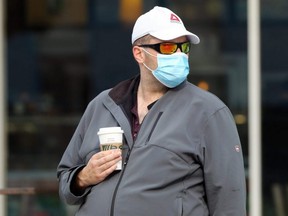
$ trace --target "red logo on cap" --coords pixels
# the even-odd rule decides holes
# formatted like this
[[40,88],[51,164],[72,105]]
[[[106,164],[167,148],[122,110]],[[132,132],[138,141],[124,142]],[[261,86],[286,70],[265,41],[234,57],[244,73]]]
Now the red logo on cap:
[[170,21],[175,22],[180,22],[179,18],[174,14],[171,14],[170,19]]

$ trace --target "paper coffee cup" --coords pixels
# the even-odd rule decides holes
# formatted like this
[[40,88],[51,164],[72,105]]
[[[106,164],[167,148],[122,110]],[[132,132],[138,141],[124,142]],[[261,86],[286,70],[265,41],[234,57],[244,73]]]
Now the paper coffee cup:
[[[122,127],[107,127],[103,128],[100,128],[97,134],[98,134],[100,142],[100,147],[101,151],[103,151],[115,149],[121,149],[122,151],[122,147],[123,143],[122,144],[123,138],[123,130],[120,128]],[[117,166],[116,170],[121,170],[122,168],[122,161],[117,162]]]

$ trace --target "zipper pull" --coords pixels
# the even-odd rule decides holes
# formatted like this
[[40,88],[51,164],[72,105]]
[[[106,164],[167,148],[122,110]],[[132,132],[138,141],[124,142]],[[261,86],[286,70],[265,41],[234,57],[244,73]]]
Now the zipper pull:
[[124,166],[126,166],[128,162],[130,156],[131,150],[132,149],[129,149],[126,156],[124,163]]

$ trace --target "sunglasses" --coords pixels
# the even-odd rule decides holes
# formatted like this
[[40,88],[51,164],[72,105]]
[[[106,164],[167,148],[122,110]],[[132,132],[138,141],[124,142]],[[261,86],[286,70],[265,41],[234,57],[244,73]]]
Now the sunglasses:
[[139,45],[139,47],[146,47],[151,48],[162,54],[172,54],[176,52],[179,47],[181,51],[182,52],[186,54],[189,53],[191,45],[190,42],[186,42],[188,41],[180,43],[167,42],[155,44],[147,44]]

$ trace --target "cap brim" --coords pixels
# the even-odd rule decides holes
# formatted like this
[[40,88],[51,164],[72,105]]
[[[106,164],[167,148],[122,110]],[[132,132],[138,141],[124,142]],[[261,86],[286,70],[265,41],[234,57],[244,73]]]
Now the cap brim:
[[183,36],[187,36],[187,37],[191,43],[196,44],[198,44],[200,41],[199,37],[196,35],[186,30],[184,30],[178,31],[180,30],[171,31],[171,29],[167,30],[164,30],[160,31],[150,32],[149,34],[161,40],[167,41],[168,40],[172,40],[179,37]]

